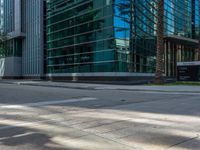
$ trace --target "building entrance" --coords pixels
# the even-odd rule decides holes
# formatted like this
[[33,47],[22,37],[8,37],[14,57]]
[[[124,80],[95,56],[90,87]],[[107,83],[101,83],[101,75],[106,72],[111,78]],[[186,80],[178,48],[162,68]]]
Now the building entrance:
[[195,61],[197,58],[197,53],[196,53],[198,46],[198,41],[196,40],[192,40],[187,38],[183,38],[178,36],[167,36],[169,37],[165,37],[164,44],[165,47],[164,52],[164,67],[165,75],[169,77],[176,77],[177,75],[177,62],[182,62]]

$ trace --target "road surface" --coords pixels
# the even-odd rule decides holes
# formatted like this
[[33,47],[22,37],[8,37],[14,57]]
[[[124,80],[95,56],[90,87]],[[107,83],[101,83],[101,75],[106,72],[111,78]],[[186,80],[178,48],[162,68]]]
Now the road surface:
[[200,150],[200,93],[187,93],[163,92],[124,90],[109,88],[105,89],[103,88],[95,89],[87,88],[83,89],[34,86],[10,84],[0,83],[0,150],[135,150],[160,150],[164,149],[175,150]]

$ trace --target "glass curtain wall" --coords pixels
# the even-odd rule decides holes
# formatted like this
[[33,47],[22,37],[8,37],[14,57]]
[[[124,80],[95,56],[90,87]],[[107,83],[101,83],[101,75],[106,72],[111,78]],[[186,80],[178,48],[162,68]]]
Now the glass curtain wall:
[[165,34],[168,35],[175,35],[190,38],[198,38],[199,26],[199,2],[198,0],[165,0]]
[[[119,71],[130,72],[138,72],[147,73],[155,71],[156,53],[156,39],[157,25],[156,27],[157,19],[157,4],[158,0],[115,0],[115,8],[114,27],[117,49],[118,63]],[[170,41],[166,40],[166,46],[169,42],[174,44],[173,48],[167,47],[165,48],[169,51],[175,51],[165,54],[169,58],[165,61],[175,62],[173,64],[175,67],[176,61],[189,61],[194,60],[195,44],[197,43],[192,43],[189,39],[185,41],[180,39],[183,38],[197,39],[199,34],[199,0],[165,0],[164,3],[165,14],[164,23],[164,31],[165,37],[171,36],[180,38],[179,42],[175,39],[171,38]],[[181,44],[182,52],[180,57],[185,59],[179,59],[177,53]],[[170,66],[171,72],[175,72],[175,68]]]
[[117,50],[118,62],[118,71],[127,72],[133,72],[150,73],[154,72],[155,65],[156,31],[156,2],[152,0],[153,1],[143,0],[115,0],[115,10],[114,25]]
[[114,46],[113,21],[113,9],[111,0],[48,0],[47,3],[47,41],[48,69],[48,73],[67,73],[90,72],[111,72],[116,71],[115,66],[116,59]]
[[[156,53],[157,11],[157,4],[158,0],[47,0],[47,55],[48,73],[67,73],[90,72],[127,72],[150,73],[155,72]],[[187,38],[198,38],[199,28],[199,21],[198,17],[199,13],[199,4],[198,0],[165,0],[165,36],[175,36]],[[184,51],[187,51],[188,44],[180,43],[185,47]],[[190,57],[188,60],[192,60]],[[183,56],[181,57],[188,58]]]

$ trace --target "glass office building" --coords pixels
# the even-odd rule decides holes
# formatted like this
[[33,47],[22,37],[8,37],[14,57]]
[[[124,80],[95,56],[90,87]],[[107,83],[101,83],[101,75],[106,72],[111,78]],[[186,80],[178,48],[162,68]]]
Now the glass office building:
[[[8,41],[8,48],[4,55],[0,55],[7,58],[14,57],[20,60],[18,64],[22,69],[18,72],[23,77],[60,77],[85,76],[90,77],[94,76],[103,77],[117,77],[148,76],[154,77],[156,59],[157,15],[157,4],[158,0],[36,0],[0,0],[0,28],[12,38]],[[165,17],[164,21],[165,31],[164,48],[165,54],[165,65],[163,66],[166,76],[176,76],[176,61],[192,61],[196,59],[199,33],[199,0],[165,0]]]
[[[155,72],[156,52],[156,33],[157,29],[156,25],[157,19],[157,0],[66,0],[47,0],[47,69],[49,74],[70,73],[85,73],[108,72],[143,73],[147,75]],[[176,61],[190,61],[195,59],[195,52],[198,43],[197,39],[199,34],[198,28],[199,30],[199,5],[198,0],[165,0],[165,73],[169,76],[174,76],[175,74]]]
[[45,5],[47,3],[42,0],[0,0],[0,31],[3,32],[7,39],[4,43],[4,48],[0,50],[0,78],[40,78],[44,76],[43,61],[44,63],[44,42],[45,44],[44,37],[44,12],[46,12]]
[[114,34],[113,27],[113,10],[112,1],[108,0],[55,0],[51,0],[47,2],[47,34],[48,64],[48,73],[63,73],[104,72],[112,72],[117,71],[117,64]]

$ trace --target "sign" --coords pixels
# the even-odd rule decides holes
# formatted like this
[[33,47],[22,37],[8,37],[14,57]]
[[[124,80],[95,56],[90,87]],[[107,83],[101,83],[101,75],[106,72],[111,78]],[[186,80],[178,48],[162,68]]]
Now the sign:
[[182,63],[177,64],[177,77],[178,81],[200,81],[200,63],[198,66],[196,61],[196,63],[192,62],[187,62],[189,63],[184,63],[180,64]]
[[200,66],[200,61],[193,61],[191,62],[177,62],[177,66]]

